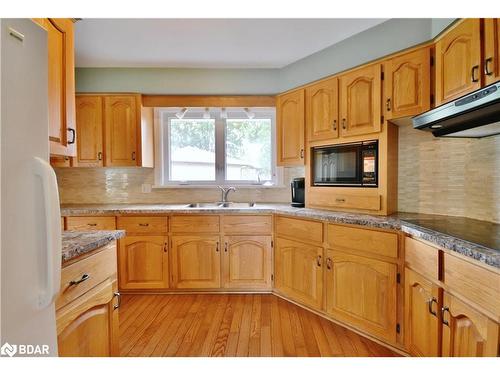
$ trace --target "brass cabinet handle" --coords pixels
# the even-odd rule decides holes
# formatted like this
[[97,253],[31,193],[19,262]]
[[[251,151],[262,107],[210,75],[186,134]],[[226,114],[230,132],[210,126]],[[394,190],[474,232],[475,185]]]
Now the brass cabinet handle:
[[490,57],[485,60],[484,69],[484,74],[489,76],[493,74],[493,71],[490,71],[489,68],[489,64],[494,60],[492,59],[494,58]]
[[71,133],[72,133],[72,137],[71,141],[68,140],[67,144],[74,144],[76,139],[76,133],[75,129],[71,128],[67,128],[67,131]]
[[81,277],[81,278],[77,280],[73,280],[69,282],[69,284],[70,286],[77,285],[89,279],[90,277],[90,275],[86,273],[84,273]]
[[98,160],[102,160],[102,152],[98,152]]
[[216,252],[219,252],[219,242],[217,242],[216,245]]
[[388,98],[386,101],[386,109],[387,111],[391,111],[391,98]]
[[442,323],[447,326],[449,326],[449,321],[444,319],[445,312],[448,312],[449,315],[449,307],[442,307],[441,311],[442,315]]
[[435,316],[437,316],[437,312],[432,310],[432,307],[433,303],[437,303],[437,301],[435,297],[433,297],[428,300],[428,309],[429,313]]
[[333,120],[333,130],[336,131],[337,129],[337,120]]
[[344,203],[345,201],[345,199],[343,198],[337,198],[334,200],[338,203]]
[[479,80],[480,79],[476,78],[476,74],[475,73],[479,70],[479,66],[477,65],[476,65],[472,67],[471,74],[471,81],[474,82],[478,82]]
[[163,249],[165,253],[168,251],[168,246],[167,242],[164,242],[164,248]]
[[227,254],[228,251],[228,244],[226,241],[225,244],[224,249]]
[[344,117],[342,120],[342,127],[345,131],[346,127],[346,120]]
[[300,158],[303,159],[304,159],[304,149],[301,149],[300,152]]
[[321,255],[318,255],[317,258],[317,266],[320,267],[321,267],[321,259],[322,259]]
[[328,257],[326,260],[326,265],[328,270],[331,270],[332,268],[332,262],[331,258]]
[[139,223],[139,226],[144,227],[148,227],[149,225],[149,223]]
[[119,308],[121,305],[121,294],[119,292],[115,292],[113,293],[114,297],[117,297],[117,304],[115,305],[113,305],[113,309],[115,310]]
[[134,152],[136,151],[132,152],[132,156],[131,154],[132,160],[136,160],[136,152]]
[[97,223],[87,223],[87,225],[93,227],[97,226]]

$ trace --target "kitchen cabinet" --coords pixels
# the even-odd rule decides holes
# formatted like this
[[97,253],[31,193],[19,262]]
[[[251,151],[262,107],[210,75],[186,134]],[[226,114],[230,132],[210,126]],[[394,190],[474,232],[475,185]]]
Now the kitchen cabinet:
[[473,18],[461,20],[448,31],[436,42],[435,47],[436,62],[435,71],[435,86],[436,93],[435,97],[436,105],[440,105],[464,95],[480,88],[482,84],[481,59],[481,35],[480,26],[481,20]]
[[492,84],[500,80],[500,18],[490,18],[488,19],[484,19],[484,72],[486,85]]
[[224,237],[224,249],[222,257],[222,287],[231,289],[271,290],[272,285],[271,281],[272,265],[272,259],[271,236],[261,236],[250,235],[246,236],[228,236]]
[[306,125],[308,141],[312,141],[332,139],[338,138],[338,79],[335,77],[311,86],[307,87],[305,92],[306,104]]
[[277,99],[277,164],[281,166],[289,166],[304,165],[305,161],[305,96],[303,88],[285,94],[279,95]]
[[57,168],[61,168],[72,167],[74,162],[73,163],[73,158],[66,156],[50,156],[50,163],[52,167]]
[[275,273],[276,277],[275,282],[276,289],[285,296],[295,301],[303,303],[304,305],[318,309],[322,309],[323,283],[323,248],[296,241],[277,237],[275,251]]
[[407,349],[409,353],[415,356],[435,357],[440,354],[439,340],[440,326],[439,316],[441,307],[441,302],[439,298],[439,288],[431,281],[415,272],[410,269],[406,268],[405,273],[405,340]]
[[326,261],[326,311],[330,316],[391,343],[396,343],[397,327],[397,307],[396,300],[397,278],[397,265],[388,262],[334,249],[328,249]]
[[173,287],[179,289],[192,289],[215,288],[220,288],[221,284],[220,269],[221,258],[220,257],[220,239],[218,235],[173,235],[171,240],[172,262],[172,271]]
[[431,105],[430,100],[431,94],[430,89],[431,61],[430,47],[425,47],[406,54],[389,59],[384,64],[384,103],[385,115],[387,119],[395,119],[403,117],[413,116],[429,110]]
[[70,217],[72,216],[66,218],[66,229],[76,231],[101,230],[116,230],[116,220],[114,216],[99,216],[77,217]]
[[103,98],[99,96],[76,96],[76,110],[77,136],[77,166],[100,167],[104,166],[103,153]]
[[340,133],[342,137],[348,137],[380,132],[382,120],[381,113],[381,75],[382,73],[380,64],[373,64],[355,70],[340,76],[339,80],[340,94]]
[[168,236],[153,236],[149,235],[139,236],[128,236],[119,241],[119,280],[120,290],[149,289],[165,289],[169,287],[169,269],[168,240]]
[[444,291],[442,314],[443,333],[442,344],[442,355],[446,357],[486,357],[490,356],[494,357],[498,355],[499,329],[499,325],[480,312],[470,306],[459,298]]

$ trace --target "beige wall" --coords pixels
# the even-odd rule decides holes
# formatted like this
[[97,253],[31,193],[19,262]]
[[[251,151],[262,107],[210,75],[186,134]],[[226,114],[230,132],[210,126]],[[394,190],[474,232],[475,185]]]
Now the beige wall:
[[500,136],[480,139],[454,139],[436,138],[426,132],[414,130],[409,126],[399,126],[399,186],[398,207],[399,211],[462,216],[489,221],[500,222]]
[[[220,191],[215,188],[208,189],[194,188],[179,188],[153,189],[151,193],[142,193],[142,183],[154,184],[154,174],[153,169],[143,168],[55,168],[58,180],[61,203],[182,203],[216,201],[220,200]],[[267,202],[290,202],[290,194],[289,181],[294,177],[304,176],[304,167],[298,168],[285,168],[284,173],[285,186],[281,188],[240,188],[234,193],[230,193],[230,199],[236,201]]]

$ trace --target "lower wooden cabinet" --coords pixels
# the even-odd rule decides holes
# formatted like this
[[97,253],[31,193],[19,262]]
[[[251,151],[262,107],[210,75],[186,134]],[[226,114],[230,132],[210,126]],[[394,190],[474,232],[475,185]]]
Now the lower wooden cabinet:
[[405,272],[405,340],[407,349],[409,353],[415,356],[435,357],[439,355],[440,350],[439,345],[439,334],[440,326],[439,317],[441,306],[438,287],[432,282],[406,267]]
[[219,235],[197,235],[193,236],[175,235],[172,238],[172,271],[173,287],[179,289],[189,289],[218,288],[221,286],[220,268],[220,252],[221,244]]
[[271,281],[272,259],[271,236],[226,236],[224,239],[224,249],[222,259],[223,288],[231,289],[271,290],[272,285]]
[[442,349],[442,355],[448,357],[490,357],[498,356],[499,352],[499,325],[480,312],[470,306],[460,299],[444,291],[442,322],[443,326]]
[[66,357],[85,357],[118,356],[119,352],[118,301],[116,301],[116,281],[108,280],[57,311],[57,327],[59,356]]
[[327,250],[326,269],[326,312],[334,318],[347,323],[371,334],[390,342],[396,342],[397,328],[397,306],[396,302],[397,276],[397,266],[391,263],[336,250]]
[[119,241],[119,274],[120,290],[143,289],[163,289],[169,287],[168,237],[164,236],[127,236]]
[[278,291],[291,299],[317,309],[322,309],[323,275],[323,269],[322,265],[323,249],[320,247],[313,246],[300,242],[277,237],[275,251],[275,271],[276,277],[275,286]]

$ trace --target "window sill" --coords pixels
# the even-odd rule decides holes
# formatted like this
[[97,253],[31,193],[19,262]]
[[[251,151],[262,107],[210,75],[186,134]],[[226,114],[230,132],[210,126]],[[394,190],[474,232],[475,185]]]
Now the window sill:
[[[189,184],[170,184],[168,185],[153,185],[152,188],[155,189],[174,189],[185,188],[190,189],[188,188],[207,189],[215,189],[219,190],[218,185]],[[242,185],[227,183],[229,184],[223,184],[223,186],[231,186],[240,189],[280,189],[288,187],[282,184],[278,185],[273,185],[251,184],[242,184]]]

